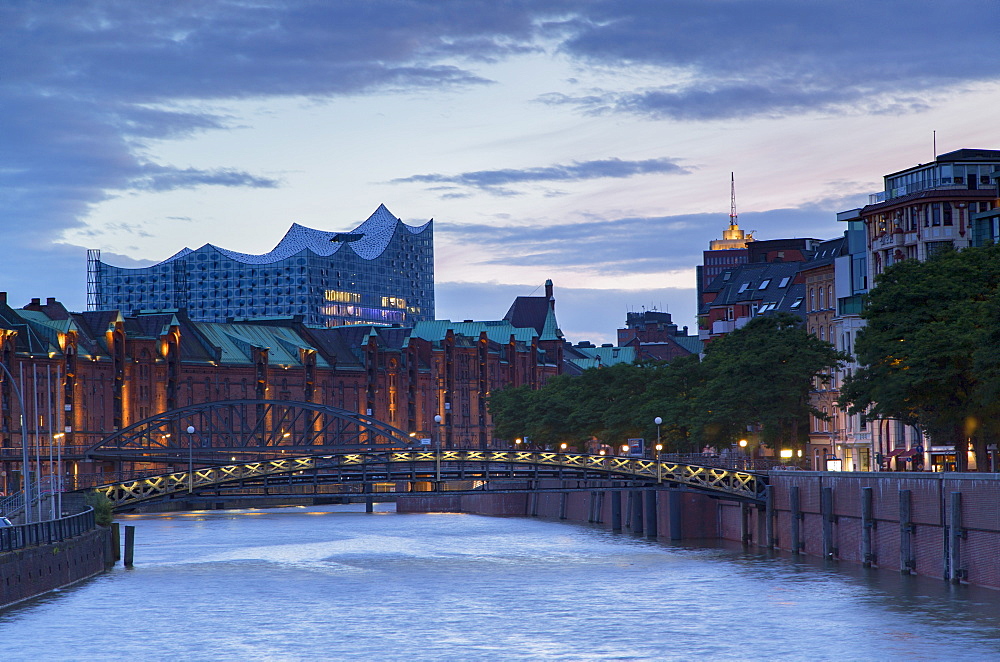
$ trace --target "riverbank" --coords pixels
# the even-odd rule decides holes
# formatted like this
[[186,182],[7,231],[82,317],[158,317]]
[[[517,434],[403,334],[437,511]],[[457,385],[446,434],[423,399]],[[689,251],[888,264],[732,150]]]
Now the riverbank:
[[397,503],[398,512],[463,512],[472,514],[545,517],[592,523],[668,540],[716,539],[900,572],[1000,590],[1000,508],[1000,478],[996,474],[827,472],[775,471],[770,474],[770,496],[766,507],[719,499],[667,487],[621,490],[600,481],[548,481],[539,486],[552,491],[529,494],[485,494],[454,496],[408,496]]

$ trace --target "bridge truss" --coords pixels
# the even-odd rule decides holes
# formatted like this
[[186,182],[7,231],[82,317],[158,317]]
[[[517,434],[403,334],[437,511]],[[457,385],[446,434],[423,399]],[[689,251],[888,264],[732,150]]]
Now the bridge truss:
[[250,490],[272,494],[307,493],[308,486],[333,485],[341,488],[326,493],[355,493],[378,484],[391,484],[395,492],[443,492],[466,489],[488,490],[495,488],[505,491],[535,491],[548,479],[567,481],[603,480],[621,483],[623,487],[651,486],[659,484],[683,487],[722,498],[763,504],[767,489],[766,478],[761,474],[647,459],[555,452],[442,449],[386,449],[337,452],[204,467],[188,471],[173,472],[96,486],[120,510],[145,502],[173,498],[186,494],[225,495]]
[[260,400],[228,400],[186,406],[147,418],[119,431],[86,450],[86,458],[147,467],[188,464],[191,460],[200,466],[255,462],[353,449],[402,448],[413,446],[414,440],[408,433],[371,417],[340,409],[307,402]]

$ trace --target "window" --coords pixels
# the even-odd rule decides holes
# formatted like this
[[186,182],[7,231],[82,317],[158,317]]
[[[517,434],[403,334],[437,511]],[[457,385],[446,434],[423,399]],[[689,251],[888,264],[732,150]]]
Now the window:
[[763,290],[767,288],[770,282],[770,279],[766,279],[761,282],[761,283],[758,288],[758,290]]
[[951,204],[946,202],[947,203],[942,203],[942,208],[943,226],[951,226],[953,225]]
[[790,280],[790,277],[783,277],[780,282],[778,288],[783,288],[787,286]]
[[799,308],[802,303],[803,299],[802,297],[799,297],[792,303],[790,307],[791,309],[795,309]]
[[809,294],[810,299],[809,304],[809,310],[815,310],[815,290],[810,287]]
[[747,282],[749,283],[743,283],[740,287],[738,291],[738,293],[742,293],[746,291],[747,289],[751,284],[751,283]]

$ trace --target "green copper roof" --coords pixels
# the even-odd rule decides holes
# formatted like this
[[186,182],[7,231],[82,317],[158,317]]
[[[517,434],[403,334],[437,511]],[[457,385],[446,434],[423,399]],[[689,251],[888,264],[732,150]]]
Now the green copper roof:
[[531,328],[516,328],[506,321],[464,322],[454,322],[449,320],[417,321],[410,335],[427,341],[438,342],[443,340],[449,328],[456,334],[477,339],[484,330],[489,340],[499,344],[505,344],[509,342],[512,334],[517,341],[529,345],[536,336],[535,330]]
[[[273,365],[302,365],[298,349],[314,349],[290,328],[249,324],[237,324],[194,322],[199,332],[213,345],[221,349],[221,362],[225,364],[243,364],[252,362],[252,347],[268,348],[268,364]],[[317,366],[329,367],[321,355],[317,355]]]

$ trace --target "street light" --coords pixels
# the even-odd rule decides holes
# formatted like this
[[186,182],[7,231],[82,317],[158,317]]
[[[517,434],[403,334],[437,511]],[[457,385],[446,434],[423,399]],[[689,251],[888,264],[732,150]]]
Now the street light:
[[435,455],[436,471],[436,489],[439,490],[441,478],[440,474],[441,439],[442,432],[441,430],[442,416],[438,414],[434,416],[434,422],[438,427],[436,437],[436,451]]
[[743,461],[744,459],[744,464],[743,468],[746,469],[746,463],[747,447],[748,443],[746,439],[740,439],[738,443],[741,450],[741,454]]
[[662,483],[662,464],[660,458],[662,449],[663,447],[661,443],[657,443],[655,447],[656,453],[657,475],[657,479],[658,483]]
[[190,425],[185,429],[189,436],[189,467],[188,490],[189,494],[193,494],[193,436],[196,431],[194,425]]
[[621,451],[624,456],[628,456],[630,450],[630,446],[626,443],[621,446]]
[[30,469],[29,465],[30,457],[27,444],[27,434],[25,416],[24,400],[20,391],[17,386],[16,381],[6,365],[0,362],[0,367],[9,379],[12,388],[18,400],[20,408],[21,435],[22,449],[22,479],[24,496],[25,522],[29,524],[32,520],[32,511],[30,485]]
[[662,417],[656,416],[653,421],[657,428],[657,450],[659,451],[661,444],[661,440],[660,427],[662,423]]
[[[53,502],[53,519],[57,519],[56,512],[58,512],[58,516],[62,517],[62,504],[63,478],[61,452],[62,445],[60,440],[65,437],[65,433],[58,433],[52,436],[52,441],[56,443],[56,467],[55,472],[57,475],[57,488],[55,500]],[[51,461],[51,442],[50,444],[50,463]]]

